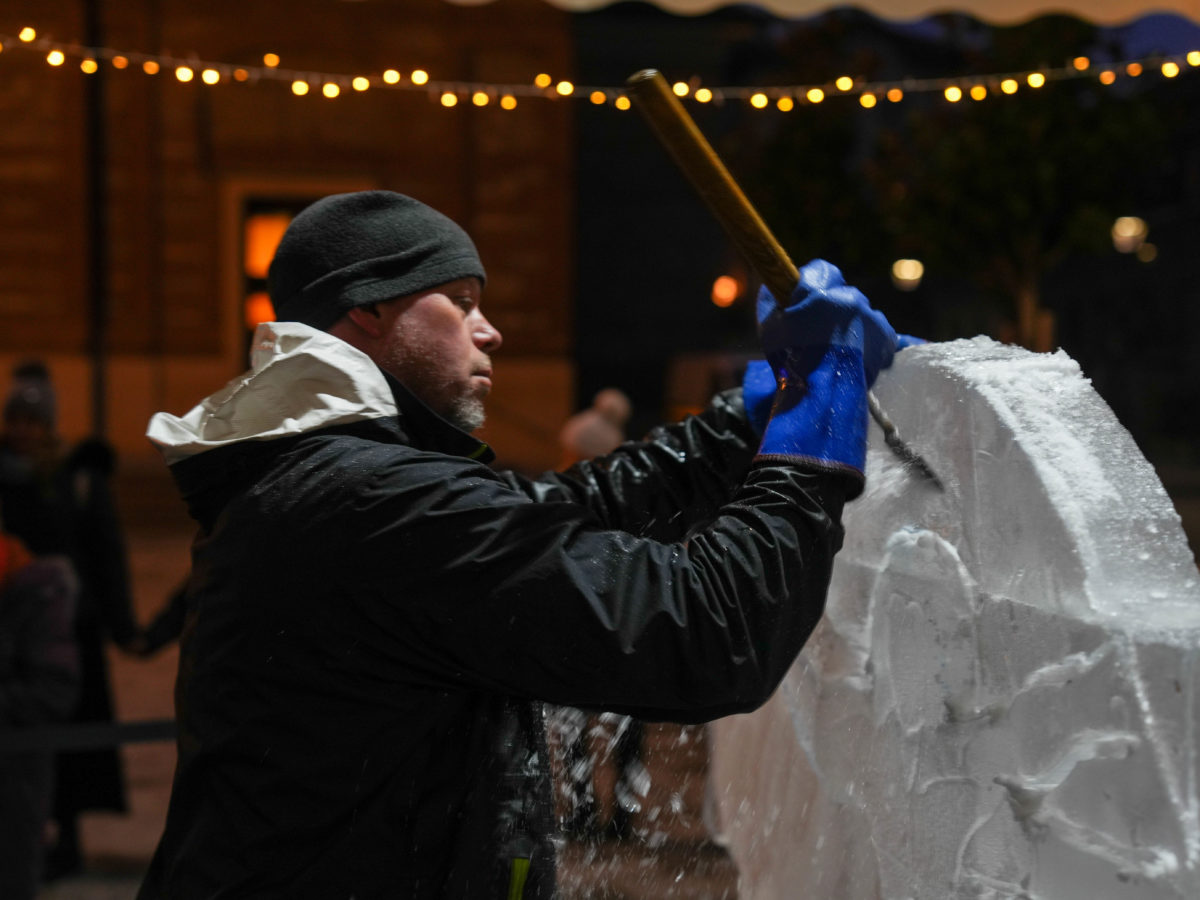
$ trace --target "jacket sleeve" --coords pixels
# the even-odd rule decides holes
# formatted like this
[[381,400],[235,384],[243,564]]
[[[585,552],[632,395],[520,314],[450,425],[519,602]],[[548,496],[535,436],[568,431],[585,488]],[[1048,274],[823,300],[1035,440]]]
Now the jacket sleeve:
[[727,501],[746,473],[759,443],[746,418],[740,388],[718,394],[703,413],[654,429],[641,441],[627,442],[611,454],[577,463],[562,473],[547,473],[535,480],[505,474],[512,486],[538,502],[567,501],[585,504],[604,526],[665,540],[678,539],[699,519],[709,518]]
[[[319,531],[338,536],[344,602],[367,620],[356,627],[355,660],[402,683],[452,691],[468,687],[567,705],[623,711],[647,719],[701,721],[758,707],[773,692],[822,614],[833,557],[841,543],[842,483],[834,477],[788,465],[756,465],[709,521],[694,521],[687,540],[661,541],[615,528],[589,505],[549,498],[537,503],[483,467],[440,455],[431,454],[389,463],[349,463],[373,474],[349,519]],[[296,578],[316,577],[302,568]]]
[[73,616],[77,587],[73,573],[65,560],[45,558],[30,563],[13,576],[5,590],[3,601],[8,622],[15,629],[12,637],[14,657],[9,676],[0,683],[0,726],[27,726],[65,720],[73,710],[78,694],[80,671],[73,629]]

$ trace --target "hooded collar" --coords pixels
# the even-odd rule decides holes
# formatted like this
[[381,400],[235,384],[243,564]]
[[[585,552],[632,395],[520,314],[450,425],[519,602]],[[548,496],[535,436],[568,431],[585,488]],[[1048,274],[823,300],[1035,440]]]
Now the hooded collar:
[[250,370],[236,378],[181,417],[161,412],[152,416],[146,436],[159,448],[169,466],[209,451],[253,441],[270,441],[337,426],[349,426],[381,419],[404,419],[403,431],[413,445],[487,462],[494,458],[490,448],[437,415],[396,380],[379,369],[366,354],[334,336],[301,323],[277,322],[260,324],[254,336]]

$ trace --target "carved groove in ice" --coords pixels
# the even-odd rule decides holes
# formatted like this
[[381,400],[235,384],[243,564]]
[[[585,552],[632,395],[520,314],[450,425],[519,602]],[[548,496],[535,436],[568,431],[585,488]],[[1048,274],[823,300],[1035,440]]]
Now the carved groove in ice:
[[710,826],[739,864],[742,896],[762,900],[800,897],[893,898],[1140,898],[1200,898],[1200,689],[1200,580],[1176,513],[1149,464],[1067,354],[1038,355],[978,338],[908,349],[875,386],[881,403],[948,486],[939,494],[906,471],[873,434],[866,493],[846,510],[847,541],[837,563],[825,618],[778,692],[763,709],[711,725]]

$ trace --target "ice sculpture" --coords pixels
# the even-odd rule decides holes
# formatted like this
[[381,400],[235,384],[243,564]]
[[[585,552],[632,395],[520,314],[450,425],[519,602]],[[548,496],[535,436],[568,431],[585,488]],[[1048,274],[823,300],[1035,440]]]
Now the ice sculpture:
[[978,338],[908,349],[876,385],[879,400],[948,485],[941,494],[904,470],[875,434],[869,455],[867,491],[846,513],[847,542],[838,560],[825,619],[775,697],[756,714],[725,719],[710,727],[710,825],[739,866],[741,898],[817,898],[1024,898],[1028,900],[1200,898],[1200,675],[1200,580],[1173,506],[1133,441],[1067,354],[1039,355]]

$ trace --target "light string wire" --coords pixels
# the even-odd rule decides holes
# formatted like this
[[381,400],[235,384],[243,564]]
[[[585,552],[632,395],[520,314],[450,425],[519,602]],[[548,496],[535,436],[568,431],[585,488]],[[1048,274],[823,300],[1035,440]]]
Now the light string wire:
[[[199,80],[207,85],[229,82],[251,84],[265,81],[286,82],[297,96],[314,92],[332,100],[344,93],[377,89],[422,92],[450,107],[463,100],[482,107],[498,101],[506,110],[516,107],[518,98],[561,99],[586,99],[596,105],[611,104],[619,110],[630,109],[631,103],[623,87],[581,86],[540,73],[532,83],[502,84],[484,82],[432,80],[422,69],[414,70],[406,80],[395,68],[378,74],[347,74],[285,68],[275,65],[245,65],[187,57],[84,46],[37,36],[36,30],[27,26],[16,35],[0,34],[0,51],[19,48],[44,54],[50,66],[61,66],[69,59],[78,60],[84,74],[94,74],[102,61],[122,70],[135,65],[151,76],[170,70],[179,81]],[[1095,78],[1107,86],[1122,78],[1136,78],[1156,67],[1167,80],[1200,66],[1200,49],[1184,53],[1148,56],[1099,66],[1081,55],[1064,65],[1008,72],[927,78],[908,78],[868,81],[845,76],[819,84],[768,86],[703,86],[698,78],[673,83],[673,91],[681,99],[703,103],[747,102],[760,110],[772,105],[785,112],[801,104],[815,105],[831,97],[855,97],[861,106],[870,108],[885,100],[898,102],[908,95],[940,92],[947,101],[980,100],[999,94],[1014,94],[1026,87],[1036,89],[1048,83],[1072,79]]]

